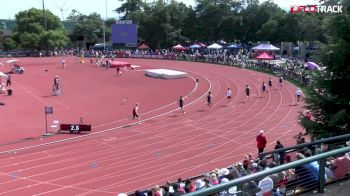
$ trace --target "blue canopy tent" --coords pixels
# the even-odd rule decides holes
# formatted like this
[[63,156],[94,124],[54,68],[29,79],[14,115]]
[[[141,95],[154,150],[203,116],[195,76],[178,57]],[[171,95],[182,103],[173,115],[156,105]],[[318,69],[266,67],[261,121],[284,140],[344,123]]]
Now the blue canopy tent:
[[230,45],[226,48],[233,49],[241,49],[242,47],[235,44],[232,44]]
[[197,44],[194,44],[189,47],[189,48],[193,49],[197,49],[201,48],[201,46]]

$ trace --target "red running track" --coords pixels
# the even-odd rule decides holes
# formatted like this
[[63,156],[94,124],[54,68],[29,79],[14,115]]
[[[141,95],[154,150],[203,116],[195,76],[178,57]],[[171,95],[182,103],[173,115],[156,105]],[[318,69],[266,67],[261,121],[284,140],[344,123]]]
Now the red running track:
[[[255,138],[260,129],[264,129],[268,140],[268,149],[272,149],[278,139],[286,146],[295,145],[294,136],[303,129],[297,123],[301,106],[293,106],[295,87],[289,83],[281,88],[276,86],[277,78],[273,78],[275,86],[260,99],[260,84],[268,79],[268,75],[247,70],[209,64],[172,61],[129,59],[124,60],[144,68],[166,68],[187,71],[192,78],[173,80],[164,80],[145,78],[141,71],[127,72],[118,78],[114,76],[116,70],[105,70],[89,64],[78,64],[76,59],[68,59],[66,69],[59,68],[59,58],[54,59],[25,59],[29,61],[35,61],[39,65],[28,66],[26,75],[15,77],[13,82],[18,85],[15,92],[32,95],[32,106],[36,103],[41,110],[44,104],[42,100],[62,106],[57,112],[61,122],[74,119],[79,115],[87,116],[87,121],[93,123],[93,134],[76,137],[66,134],[40,139],[3,144],[0,163],[0,195],[114,195],[120,192],[131,192],[137,189],[151,187],[157,184],[163,184],[167,181],[202,174],[217,168],[226,167],[239,161],[248,153],[257,154]],[[53,76],[58,73],[64,77],[64,94],[59,97],[42,97],[49,92],[43,78],[26,83],[28,75],[41,74],[42,66],[44,61],[49,69],[46,83],[50,83]],[[138,126],[123,126],[134,122],[129,119],[130,109],[135,102],[140,102],[143,123]],[[176,101],[180,94],[189,95],[185,100],[185,115],[178,111]],[[213,109],[208,112],[205,102],[205,96],[210,89],[213,94]],[[22,100],[24,96],[0,98],[6,103],[1,109],[5,110],[13,104],[13,100]],[[248,102],[243,102],[245,96],[244,89],[246,83],[250,84],[252,97]],[[227,87],[231,88],[234,94],[232,104],[228,106],[225,94]],[[24,112],[30,116],[43,115],[42,111],[36,113],[32,110]],[[128,93],[128,101],[122,105],[117,102]],[[42,118],[37,122],[29,125],[35,127],[37,123],[42,124]],[[194,81],[194,77],[200,79],[197,87]],[[94,82],[85,83],[95,78]],[[63,104],[69,107],[64,109]]]

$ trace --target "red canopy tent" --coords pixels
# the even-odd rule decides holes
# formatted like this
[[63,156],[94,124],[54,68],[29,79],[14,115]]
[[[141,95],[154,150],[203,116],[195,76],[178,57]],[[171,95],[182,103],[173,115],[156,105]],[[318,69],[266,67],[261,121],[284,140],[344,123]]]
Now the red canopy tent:
[[122,67],[131,67],[131,64],[127,62],[119,61],[112,61],[111,66],[111,68]]
[[138,45],[138,49],[149,49],[149,46],[148,45],[143,43],[143,45],[142,43],[139,47]]
[[262,53],[256,57],[256,59],[261,60],[272,60],[273,59],[272,56],[271,56],[265,52]]
[[185,50],[187,49],[180,44],[177,45],[172,47],[174,50]]

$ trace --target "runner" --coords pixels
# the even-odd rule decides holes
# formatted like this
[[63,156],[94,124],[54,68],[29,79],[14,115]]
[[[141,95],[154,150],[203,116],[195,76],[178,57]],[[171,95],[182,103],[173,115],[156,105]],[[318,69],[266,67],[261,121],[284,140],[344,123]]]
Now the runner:
[[209,108],[210,111],[212,107],[212,96],[211,91],[209,91],[207,97],[207,105]]
[[55,76],[54,80],[53,89],[53,95],[56,96],[61,95],[61,91],[60,78],[59,80],[58,76]]
[[178,101],[180,109],[183,113],[184,115],[185,113],[185,112],[183,108],[184,106],[184,100],[182,96],[181,95]]
[[133,115],[133,119],[137,118],[138,122],[138,124],[141,124],[138,110],[139,110],[139,105],[140,104],[136,103],[133,109],[133,113],[132,111]]
[[248,84],[246,84],[246,90],[245,88],[246,96],[247,101],[249,101],[250,92],[250,88]]
[[232,94],[232,92],[230,88],[228,88],[226,92],[226,96],[229,103],[230,104],[231,104]]
[[272,81],[271,77],[269,77],[268,84],[268,85],[271,90],[272,86]]
[[261,96],[262,98],[266,90],[266,85],[264,81],[262,84],[262,92]]
[[279,83],[282,88],[284,79],[284,77],[283,79],[282,75],[279,79]]
[[299,102],[302,95],[303,97],[303,93],[300,88],[298,88],[295,93],[297,100],[297,105]]

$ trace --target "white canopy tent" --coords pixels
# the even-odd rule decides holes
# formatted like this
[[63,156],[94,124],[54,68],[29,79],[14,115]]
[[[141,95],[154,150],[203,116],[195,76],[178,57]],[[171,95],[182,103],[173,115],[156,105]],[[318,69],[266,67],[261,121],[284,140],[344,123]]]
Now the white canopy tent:
[[222,46],[218,44],[215,43],[207,47],[209,49],[220,49],[224,46]]
[[271,44],[259,44],[259,45],[252,48],[252,50],[256,50],[271,51],[277,51],[281,49],[274,46]]

